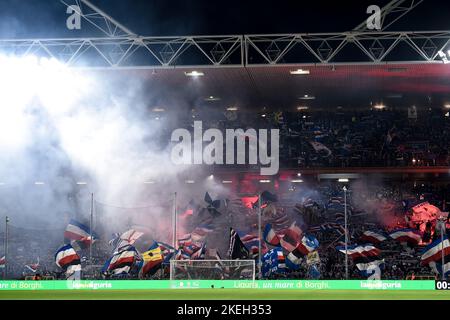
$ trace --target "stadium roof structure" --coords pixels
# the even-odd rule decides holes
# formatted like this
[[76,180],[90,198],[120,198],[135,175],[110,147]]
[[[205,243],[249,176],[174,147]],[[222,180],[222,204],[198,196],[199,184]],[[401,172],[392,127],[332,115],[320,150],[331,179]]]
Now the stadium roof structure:
[[63,0],[59,1],[68,8],[68,12],[74,12],[103,36],[99,37],[57,38],[49,39],[0,39],[0,51],[22,55],[31,53],[55,58],[70,66],[93,68],[174,68],[190,66],[195,67],[244,67],[256,65],[275,66],[287,64],[333,64],[342,63],[346,64],[365,63],[373,64],[400,63],[443,63],[440,54],[450,43],[450,31],[386,31],[391,25],[418,6],[424,0],[392,0],[380,9],[380,25],[377,31],[369,30],[364,21],[352,30],[347,32],[244,35],[193,36],[154,37],[138,35],[117,21],[88,0],[75,0],[75,6]]
[[[19,56],[30,54],[54,58],[71,67],[92,70],[118,70],[143,75],[160,93],[159,101],[180,91],[184,99],[213,103],[224,106],[238,103],[260,107],[275,104],[283,108],[293,108],[304,105],[324,106],[350,100],[357,104],[375,102],[407,96],[403,104],[420,103],[432,99],[438,104],[446,103],[450,85],[450,64],[444,64],[440,53],[450,49],[450,31],[385,31],[394,23],[419,5],[424,0],[392,0],[381,9],[382,30],[370,31],[365,26],[365,21],[349,32],[241,35],[150,37],[136,34],[87,0],[74,0],[79,9],[73,9],[96,30],[100,32],[101,36],[93,37],[42,39],[0,39],[0,52],[12,53]],[[68,7],[75,8],[64,0],[59,1]],[[395,104],[402,104],[402,100],[397,99]],[[183,87],[190,90],[178,90]]]
[[243,67],[256,65],[275,66],[290,64],[368,64],[417,63],[443,63],[439,53],[450,45],[450,31],[398,32],[400,31],[372,32],[349,31],[340,33],[294,34],[238,35],[210,36],[146,37],[133,35],[108,37],[37,39],[0,39],[0,50],[18,55],[34,54],[51,57],[60,60],[69,66],[89,68],[145,68],[149,69],[160,68],[206,67]]
[[[320,110],[340,107],[359,108],[372,106],[381,103],[387,106],[406,107],[416,104],[418,108],[432,106],[442,107],[450,102],[450,65],[438,64],[354,64],[350,65],[279,66],[275,68],[268,66],[258,66],[219,68],[198,68],[194,70],[204,75],[197,78],[188,77],[185,73],[192,72],[192,68],[148,70],[133,70],[123,71],[124,76],[131,74],[137,78],[142,77],[152,89],[152,96],[156,101],[170,105],[171,101],[181,99],[192,102],[194,106],[204,106],[210,108],[222,108],[232,106],[253,111],[277,109],[296,111],[300,109]],[[306,75],[290,74],[300,68],[310,73]]]

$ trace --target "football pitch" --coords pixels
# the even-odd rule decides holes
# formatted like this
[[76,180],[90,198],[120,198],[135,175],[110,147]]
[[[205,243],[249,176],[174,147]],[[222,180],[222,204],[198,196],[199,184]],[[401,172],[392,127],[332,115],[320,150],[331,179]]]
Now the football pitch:
[[174,289],[170,290],[119,290],[103,291],[53,290],[31,291],[0,291],[0,300],[73,300],[112,300],[116,299],[121,300],[450,300],[450,291],[432,291],[434,290],[420,291],[411,290],[405,291],[363,290],[290,290],[282,291],[278,290],[250,289]]

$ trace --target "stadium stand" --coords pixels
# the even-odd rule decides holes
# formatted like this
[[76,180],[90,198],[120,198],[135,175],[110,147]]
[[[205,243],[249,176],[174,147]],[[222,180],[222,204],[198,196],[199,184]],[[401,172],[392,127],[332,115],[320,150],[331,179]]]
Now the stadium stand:
[[[264,216],[264,222],[274,224],[276,231],[283,230],[296,220],[302,229],[311,233],[319,240],[320,246],[318,250],[319,262],[314,264],[318,274],[311,274],[311,264],[302,264],[299,270],[274,273],[266,278],[306,279],[310,278],[333,279],[345,279],[344,256],[334,248],[343,241],[342,223],[337,221],[336,212],[340,212],[343,207],[341,186],[336,183],[319,183],[309,187],[310,196],[300,198],[293,196],[279,196],[279,200],[275,203],[275,212]],[[407,222],[404,217],[410,209],[405,203],[404,198],[415,203],[426,200],[431,204],[441,207],[450,194],[450,187],[431,184],[411,185],[408,189],[396,182],[389,185],[377,186],[371,185],[365,190],[359,189],[357,195],[349,194],[348,210],[349,244],[356,243],[365,230],[375,231],[382,230],[388,232],[399,227],[417,227],[412,223]],[[10,261],[9,272],[14,278],[31,279],[36,274],[27,267],[39,257],[38,273],[45,279],[53,278],[58,279],[64,278],[64,273],[54,264],[54,252],[62,242],[63,230],[30,230],[12,227],[10,243]],[[391,238],[377,244],[385,263],[382,272],[382,279],[410,279],[413,274],[415,279],[432,278],[436,276],[429,267],[420,265],[420,259],[425,242],[415,247],[408,248]],[[100,279],[106,276],[100,270],[111,255],[112,249],[105,238],[109,235],[103,235],[103,239],[97,240],[93,248],[93,259],[91,263],[87,261],[88,249],[80,250],[81,263],[84,271],[83,277],[87,279]],[[227,233],[229,225],[218,218],[213,221],[214,228],[207,236],[207,243],[216,246],[225,260],[228,244],[222,235]],[[233,207],[233,214],[240,217],[232,223],[238,226],[255,226],[257,218],[253,210],[242,205]],[[199,208],[186,223],[186,229],[193,228],[199,225],[204,209]],[[168,264],[163,264],[148,278],[157,279],[169,279]],[[349,279],[365,279],[349,259]],[[137,272],[131,272],[120,276],[108,275],[106,278],[131,279],[140,277]],[[149,242],[137,240],[136,247],[140,246],[139,250],[144,251]],[[369,204],[376,202],[375,207]],[[222,276],[215,274],[215,278]],[[46,237],[40,237],[45,233]]]

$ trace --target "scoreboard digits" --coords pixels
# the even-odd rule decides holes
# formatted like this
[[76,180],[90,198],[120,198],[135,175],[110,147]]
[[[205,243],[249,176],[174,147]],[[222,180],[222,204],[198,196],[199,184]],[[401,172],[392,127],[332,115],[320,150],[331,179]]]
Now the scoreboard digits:
[[450,281],[441,280],[437,280],[435,283],[435,289],[438,290],[450,290]]

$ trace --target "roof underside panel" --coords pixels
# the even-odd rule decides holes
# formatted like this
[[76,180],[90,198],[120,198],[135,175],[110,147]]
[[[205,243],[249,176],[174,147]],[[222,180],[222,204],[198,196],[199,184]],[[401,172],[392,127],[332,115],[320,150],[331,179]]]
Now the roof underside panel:
[[[431,99],[438,104],[449,101],[450,97],[450,65],[438,64],[390,64],[384,65],[287,66],[239,67],[195,69],[205,75],[198,77],[188,77],[184,73],[193,70],[180,68],[173,69],[105,71],[96,72],[120,72],[127,77],[131,75],[142,81],[152,94],[153,99],[160,104],[169,104],[174,101],[183,101],[190,105],[220,106],[221,107],[234,106],[259,109],[263,107],[286,109],[304,105],[322,108],[339,105],[357,106],[370,103],[382,102],[408,106],[412,103],[420,104]],[[289,72],[300,68],[310,71],[309,75],[293,75]]]

